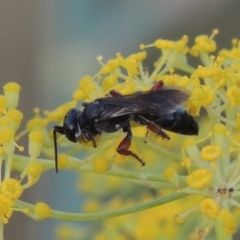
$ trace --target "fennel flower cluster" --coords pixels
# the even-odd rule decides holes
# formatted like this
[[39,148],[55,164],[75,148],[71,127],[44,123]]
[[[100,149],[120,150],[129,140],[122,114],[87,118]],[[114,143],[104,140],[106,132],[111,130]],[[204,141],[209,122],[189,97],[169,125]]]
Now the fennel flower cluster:
[[[3,93],[0,97],[0,158],[2,169],[0,192],[0,222],[1,228],[8,222],[14,211],[19,211],[36,220],[42,220],[46,218],[55,218],[76,221],[87,221],[101,219],[107,219],[100,222],[96,231],[63,226],[59,226],[56,233],[59,239],[83,239],[83,235],[100,240],[112,235],[111,239],[188,239],[192,240],[213,239],[231,239],[236,232],[239,218],[240,170],[240,134],[240,43],[238,39],[232,39],[232,48],[217,50],[217,44],[214,39],[219,30],[214,30],[211,36],[201,35],[195,38],[194,44],[190,46],[187,35],[176,41],[160,39],[151,44],[140,45],[140,51],[125,58],[118,52],[116,57],[105,62],[102,56],[96,57],[101,66],[99,72],[94,75],[81,78],[71,100],[50,111],[42,112],[35,108],[35,116],[29,120],[24,131],[18,131],[23,115],[17,108],[19,99],[20,85],[12,82],[3,86]],[[159,79],[166,85],[183,88],[189,90],[190,96],[184,107],[199,122],[199,134],[196,138],[167,132],[171,139],[167,141],[153,133],[146,134],[146,127],[131,123],[133,135],[130,151],[137,153],[147,164],[143,167],[132,157],[117,154],[116,149],[126,134],[121,131],[113,133],[104,133],[96,137],[97,148],[93,148],[92,142],[71,143],[63,136],[58,138],[58,165],[60,170],[81,171],[78,187],[87,197],[81,212],[61,212],[40,201],[34,205],[21,201],[20,198],[23,192],[37,183],[43,172],[54,169],[53,125],[62,125],[64,117],[70,108],[77,107],[82,108],[81,103],[91,101],[106,96],[112,88],[124,95],[140,91],[148,91]],[[144,66],[148,48],[154,48],[160,54],[153,66]],[[24,148],[18,145],[27,133],[29,137],[28,153],[24,152]],[[194,57],[200,60],[197,67],[192,66],[188,61]],[[12,170],[18,171],[19,175],[13,175]],[[108,220],[109,217],[119,217]]]

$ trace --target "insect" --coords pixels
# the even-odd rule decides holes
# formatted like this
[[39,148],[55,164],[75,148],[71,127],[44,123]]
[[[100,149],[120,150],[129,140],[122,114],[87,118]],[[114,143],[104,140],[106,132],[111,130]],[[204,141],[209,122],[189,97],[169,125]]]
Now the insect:
[[170,139],[169,137],[162,129],[176,133],[187,135],[197,135],[199,129],[198,124],[195,120],[180,104],[187,100],[189,97],[189,93],[182,89],[174,88],[165,88],[162,81],[158,81],[149,91],[136,93],[128,95],[122,95],[118,92],[114,90],[111,90],[108,97],[97,99],[90,103],[82,103],[84,108],[82,112],[79,109],[73,108],[68,111],[63,122],[63,126],[54,126],[53,132],[55,156],[55,164],[56,172],[58,172],[57,151],[57,133],[65,135],[70,142],[85,142],[92,141],[95,148],[96,146],[95,137],[103,133],[109,133],[119,131],[121,128],[126,134],[125,138],[120,143],[116,150],[119,154],[127,156],[132,156],[138,160],[143,166],[146,163],[133,152],[129,150],[131,143],[132,134],[130,122],[133,121],[140,125],[145,125],[147,129],[159,135],[164,139]]

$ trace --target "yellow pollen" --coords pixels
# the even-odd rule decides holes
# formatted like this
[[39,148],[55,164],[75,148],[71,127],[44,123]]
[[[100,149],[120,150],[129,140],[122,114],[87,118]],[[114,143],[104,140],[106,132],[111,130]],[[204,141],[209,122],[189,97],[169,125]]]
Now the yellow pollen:
[[1,95],[0,96],[0,113],[5,113],[6,109],[7,100],[5,96]]
[[226,95],[229,100],[232,107],[239,106],[240,104],[240,88],[236,87],[237,86],[233,86],[231,87],[227,90]]
[[206,35],[202,35],[197,37],[196,36],[195,41],[196,45],[203,51],[205,51],[209,53],[214,52],[216,50],[217,46],[215,41],[210,38]]
[[60,154],[58,157],[58,165],[59,169],[63,169],[67,167],[68,161],[68,156],[65,154]]
[[11,123],[11,119],[10,118],[6,116],[2,116],[1,118],[0,116],[0,127],[9,127]]
[[205,199],[201,202],[200,207],[201,211],[205,214],[205,216],[211,219],[213,219],[217,217],[219,210],[219,208],[217,204],[214,200],[210,198],[207,198]]
[[120,63],[118,57],[117,59],[112,59],[108,60],[107,65],[111,67],[113,69],[117,68],[117,66],[118,68]]
[[203,147],[203,149],[201,151],[201,155],[202,159],[210,162],[216,161],[218,159],[222,156],[222,150],[219,146],[215,145],[210,145]]
[[12,214],[13,211],[12,210],[13,204],[14,206],[14,201],[8,197],[2,194],[0,194],[0,221],[3,221],[3,223],[7,223],[8,222],[7,218],[10,218]]
[[32,131],[29,135],[29,139],[34,142],[38,143],[42,143],[44,140],[44,134],[40,131]]
[[68,111],[72,108],[76,106],[76,100],[72,100],[74,101],[67,102],[64,104],[60,106],[54,110],[50,112],[47,114],[47,118],[52,121],[62,121],[62,120],[65,116]]
[[43,169],[43,168],[42,164],[36,162],[33,162],[29,165],[28,166],[26,171],[28,176],[29,175],[35,177],[42,173]]
[[18,91],[16,92],[20,91],[21,87],[20,85],[14,82],[10,82],[8,83],[3,86],[3,88],[6,92],[7,91],[13,92]]
[[12,82],[10,82],[3,86],[4,92],[4,94],[7,100],[7,106],[6,104],[7,109],[15,109],[17,107],[19,99],[19,95],[20,89],[21,88],[19,84]]
[[36,159],[40,154],[42,149],[42,144],[44,140],[44,134],[40,131],[32,131],[29,135],[29,145],[28,150],[29,154],[32,159]]
[[82,90],[86,85],[94,83],[93,82],[93,81],[92,77],[87,75],[88,76],[85,76],[79,80],[78,87],[79,90]]
[[175,47],[175,43],[173,41],[167,40],[159,39],[155,41],[154,44],[156,48],[165,49],[174,49]]
[[187,168],[188,170],[192,164],[192,159],[187,157],[185,157],[181,163],[182,166]]
[[94,91],[96,91],[94,90],[98,87],[93,83],[89,83],[89,84],[83,87],[82,89],[85,93],[89,94]]
[[0,190],[2,194],[14,200],[15,199],[19,198],[22,194],[23,193],[23,189],[19,181],[15,180],[16,179],[8,178],[10,179],[6,179],[2,182]]
[[122,66],[127,70],[129,75],[132,76],[138,75],[139,73],[138,69],[138,65],[135,57],[131,56],[133,57],[126,58],[122,63]]
[[12,121],[17,122],[21,122],[23,118],[23,114],[18,110],[14,109],[9,109],[11,110],[7,111],[6,116],[10,118]]
[[11,129],[1,129],[0,132],[0,140],[4,142],[11,142],[9,141],[13,140],[15,132]]
[[225,229],[226,233],[231,234],[235,233],[236,231],[237,225],[237,221],[234,215],[225,209],[222,209],[219,214],[219,216],[223,223],[223,225]]
[[182,147],[186,147],[185,148],[190,146],[195,145],[195,140],[193,138],[189,137],[187,138],[185,138],[182,145],[184,146]]
[[214,124],[213,130],[215,133],[224,134],[228,131],[227,130],[226,126],[225,126],[222,124],[216,124],[215,126]]
[[200,169],[193,171],[187,178],[187,184],[191,187],[195,189],[202,189],[204,188],[211,182],[212,178],[212,174],[210,170],[204,169]]
[[46,204],[42,202],[38,202],[35,206],[34,213],[36,216],[38,220],[42,220],[49,217],[51,213],[51,211],[50,207]]
[[[28,131],[36,130],[37,129],[41,129],[46,127],[48,123],[48,120],[45,118],[41,118],[39,115],[39,110],[40,109],[36,108],[35,107],[34,112],[36,115],[35,117],[28,121],[27,126],[28,127],[26,127]],[[47,115],[50,113],[46,113]]]
[[211,87],[207,86],[203,86],[202,88],[198,88],[193,90],[191,98],[192,98],[192,101],[197,101],[198,103],[199,104],[205,107],[210,105],[213,101],[215,98],[215,94]]
[[83,90],[79,89],[77,89],[73,94],[73,99],[78,101],[83,100],[85,99],[87,95]]
[[100,74],[107,74],[111,72],[111,68],[108,66],[103,66],[100,70]]
[[107,157],[103,156],[100,156],[94,159],[94,171],[98,173],[104,173],[110,169],[112,165],[110,161],[105,158]]
[[144,61],[142,60],[146,59],[147,55],[147,52],[145,51],[141,51],[143,52],[138,52],[136,55],[136,60],[139,61]]
[[111,89],[115,88],[114,87],[117,83],[118,77],[116,75],[112,74],[110,75],[105,77],[102,84],[103,89],[107,92]]

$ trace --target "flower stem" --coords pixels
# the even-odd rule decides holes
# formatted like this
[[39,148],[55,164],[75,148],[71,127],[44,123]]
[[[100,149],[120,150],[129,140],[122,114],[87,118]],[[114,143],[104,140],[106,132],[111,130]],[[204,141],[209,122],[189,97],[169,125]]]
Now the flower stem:
[[4,229],[4,225],[2,221],[0,221],[0,240],[4,240],[4,233],[3,235]]
[[[126,179],[127,178],[132,180],[136,180],[150,182],[154,182],[160,184],[160,183],[164,183],[165,184],[170,182],[160,174],[156,174],[140,172],[133,172],[120,169],[116,167],[112,167],[112,169],[111,169],[104,174],[107,175],[122,177]],[[93,166],[87,163],[85,163],[77,158],[71,157],[72,162],[73,160],[77,164],[67,168],[69,170],[73,170],[81,172],[81,171],[95,173]],[[29,157],[20,156],[18,155],[14,155],[14,158],[15,166],[19,168],[18,170],[21,170],[25,168],[25,166],[29,161]],[[40,158],[35,160],[35,162],[41,163],[43,166],[45,171],[50,170],[55,168],[54,161],[52,160],[44,159],[40,159]]]
[[216,219],[215,222],[215,226],[214,224],[215,228],[216,240],[231,240],[233,239],[231,234],[226,233],[226,232],[222,223],[221,219]]
[[[174,193],[169,195],[158,198],[148,202],[124,208],[111,211],[92,213],[73,213],[54,210],[51,210],[51,213],[50,218],[54,218],[58,219],[76,221],[89,221],[120,216],[128,214],[134,213],[145,210],[171,202],[178,199],[188,196],[188,194],[182,193]],[[34,209],[34,205],[33,205],[17,200],[17,205],[22,207],[23,208],[28,208],[30,211]]]

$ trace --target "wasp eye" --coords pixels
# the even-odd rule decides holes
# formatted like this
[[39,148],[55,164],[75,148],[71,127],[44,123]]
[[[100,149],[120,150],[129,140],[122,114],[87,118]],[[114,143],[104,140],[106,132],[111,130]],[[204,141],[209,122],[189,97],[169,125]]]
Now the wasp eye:
[[77,109],[73,108],[68,111],[64,119],[64,125],[63,123],[64,132],[68,140],[72,142],[78,142],[81,136],[80,119],[81,115],[81,111]]

